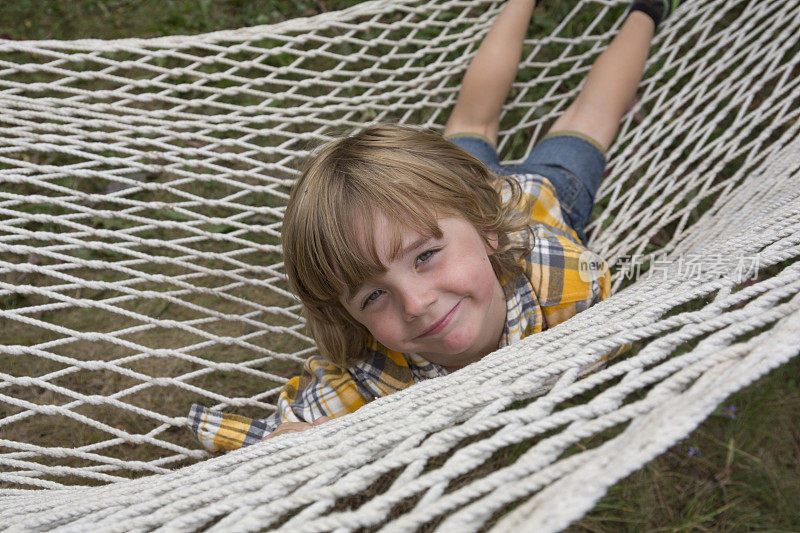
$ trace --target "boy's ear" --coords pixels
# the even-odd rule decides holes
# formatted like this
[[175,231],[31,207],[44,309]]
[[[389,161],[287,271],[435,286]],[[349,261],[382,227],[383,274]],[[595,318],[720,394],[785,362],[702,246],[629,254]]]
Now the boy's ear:
[[486,244],[487,255],[493,255],[497,250],[498,245],[499,241],[498,234],[495,232],[488,232],[486,235],[486,239],[488,244]]

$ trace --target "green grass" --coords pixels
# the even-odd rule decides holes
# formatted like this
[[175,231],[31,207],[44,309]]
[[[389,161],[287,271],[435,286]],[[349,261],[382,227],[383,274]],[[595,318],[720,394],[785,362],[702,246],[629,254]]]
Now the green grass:
[[800,526],[800,508],[797,504],[800,493],[800,464],[797,460],[800,455],[800,391],[800,359],[795,359],[727,399],[718,410],[685,439],[638,471],[614,485],[589,514],[572,526],[571,531],[613,532],[618,531],[797,531]]
[[[678,445],[612,487],[592,511],[570,528],[575,531],[685,531],[690,530],[735,531],[753,530],[800,531],[800,425],[800,360],[796,359],[725,401],[722,407]],[[44,1],[19,0],[0,3],[0,39],[56,39],[148,37],[196,33],[270,23],[352,6],[357,0],[276,1],[272,0],[106,0]],[[186,404],[197,399],[190,393],[171,393],[154,386],[148,393],[134,397],[134,404],[148,408],[157,406],[169,416],[183,416]],[[96,371],[80,382],[67,376],[58,384],[90,394],[100,394],[133,384],[119,374]],[[214,375],[196,385],[232,395],[247,396],[259,392],[233,375]],[[551,0],[538,9],[534,30],[547,34],[572,3],[565,0]],[[71,344],[68,354],[93,359],[110,359],[128,354],[119,346],[104,346],[88,342]],[[39,417],[36,424],[26,425],[25,433],[10,438],[44,444],[52,441],[55,427],[49,417]],[[154,375],[177,375],[194,368],[190,363],[146,360],[136,364],[133,369]],[[186,346],[186,339],[155,329],[140,334],[134,341],[150,347]],[[35,375],[50,370],[47,362],[0,357],[0,368],[14,368],[15,375]],[[60,419],[58,432],[76,432],[75,439],[85,443],[107,437],[102,433],[78,424],[64,424]],[[78,330],[92,330],[93,313],[74,309],[59,319]],[[36,339],[23,337],[30,329],[8,327],[0,338],[22,344],[44,341],[50,333],[36,330]],[[171,319],[185,319],[190,311],[163,308],[164,301],[139,302],[153,309],[135,309],[151,317],[169,311]],[[499,452],[492,467],[512,461],[527,449],[524,444]],[[32,387],[30,400],[46,403],[65,400],[51,392]],[[187,430],[171,427],[171,441],[196,448]],[[92,227],[114,229],[124,227],[125,221],[96,218],[88,222]],[[218,183],[194,183],[194,194],[223,194]],[[152,452],[146,447],[125,447],[125,458],[146,460]],[[518,133],[507,150],[513,154],[528,144],[527,132]],[[245,350],[225,348],[224,356],[227,361],[241,361],[250,356]],[[105,258],[101,250],[81,249],[71,253],[85,259]],[[58,207],[41,203],[28,211],[58,215]],[[99,189],[107,184],[79,183],[66,177],[64,185]],[[124,429],[142,423],[132,416],[115,422]],[[150,213],[161,220],[182,220],[180,213]],[[87,406],[81,413],[100,418],[100,409]],[[58,155],[39,155],[45,163],[58,162]],[[282,65],[292,58],[278,54],[272,60]],[[286,365],[269,369],[285,376]],[[578,79],[566,80],[565,90],[574,87]],[[215,230],[226,233],[232,228],[221,224]],[[0,305],[12,307],[22,304],[5,300]],[[22,295],[30,306],[38,297]],[[234,337],[244,333],[238,329],[225,332]],[[736,406],[733,419],[725,407]],[[516,115],[511,112],[506,119],[512,122]],[[578,17],[574,24],[588,23]],[[40,230],[58,231],[44,225]],[[243,323],[227,327],[244,328]],[[278,350],[288,350],[285,346],[274,346]]]
[[0,38],[25,40],[34,39],[76,39],[87,38],[110,39],[132,37],[149,37],[193,34],[263,24],[270,24],[297,17],[312,16],[324,11],[338,10],[357,4],[359,0],[300,0],[286,1],[264,0],[75,0],[68,2],[61,0],[17,0],[0,4]]

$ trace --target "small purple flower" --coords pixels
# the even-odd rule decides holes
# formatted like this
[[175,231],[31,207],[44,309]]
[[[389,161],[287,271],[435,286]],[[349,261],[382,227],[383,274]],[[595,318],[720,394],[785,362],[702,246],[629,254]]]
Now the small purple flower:
[[688,456],[701,456],[701,454],[699,450],[692,446],[690,446],[687,453]]
[[736,414],[737,408],[735,405],[730,405],[722,409],[722,415],[731,419],[735,419],[736,417],[735,412]]

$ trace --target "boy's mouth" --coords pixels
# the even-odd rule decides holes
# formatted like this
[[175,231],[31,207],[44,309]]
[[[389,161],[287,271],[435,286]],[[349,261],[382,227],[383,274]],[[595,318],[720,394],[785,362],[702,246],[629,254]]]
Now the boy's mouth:
[[416,337],[417,339],[437,334],[445,328],[450,322],[456,311],[460,305],[461,301],[460,299],[455,306],[441,319],[435,323],[427,329],[421,334]]

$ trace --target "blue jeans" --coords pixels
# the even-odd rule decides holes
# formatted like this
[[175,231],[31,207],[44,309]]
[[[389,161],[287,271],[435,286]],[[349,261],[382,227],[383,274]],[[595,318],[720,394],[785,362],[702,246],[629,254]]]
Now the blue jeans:
[[535,146],[523,162],[518,165],[502,165],[495,149],[482,137],[469,134],[458,134],[447,139],[484,163],[489,170],[501,175],[520,174],[538,174],[547,178],[554,187],[566,222],[575,230],[582,242],[586,243],[585,229],[594,205],[594,199],[605,169],[605,157],[599,146],[589,140],[568,132],[560,132],[546,138]]

